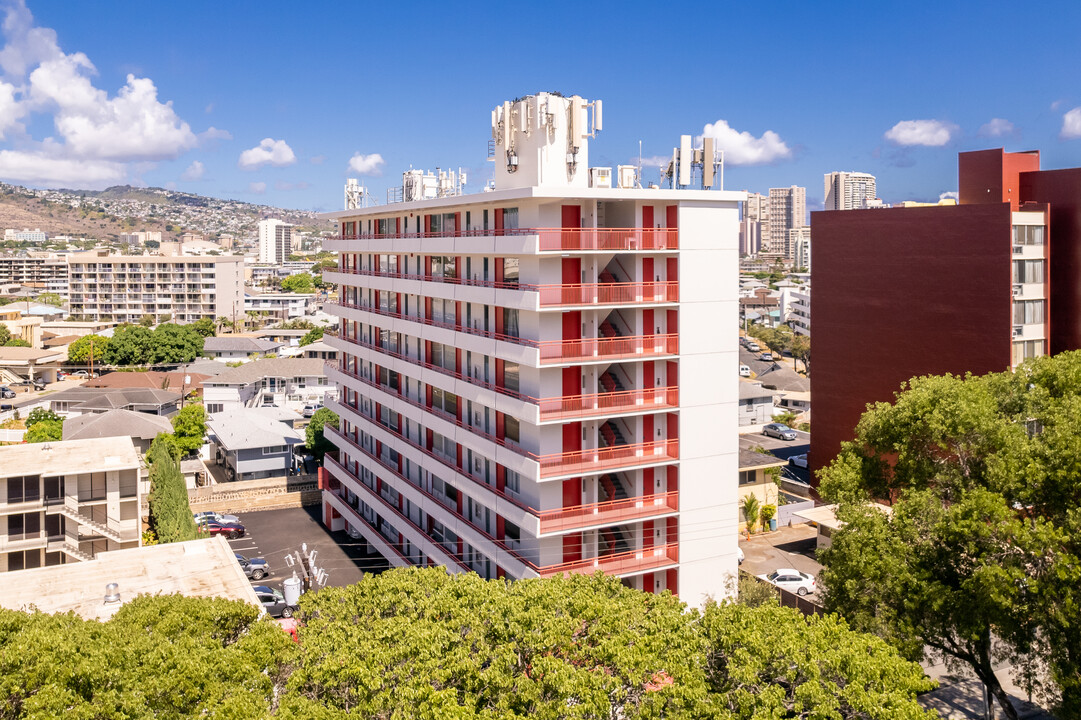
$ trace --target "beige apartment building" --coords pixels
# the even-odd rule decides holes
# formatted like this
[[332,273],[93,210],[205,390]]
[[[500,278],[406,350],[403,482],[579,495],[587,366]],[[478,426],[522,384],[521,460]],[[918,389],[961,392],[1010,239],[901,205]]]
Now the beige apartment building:
[[113,255],[103,250],[73,255],[69,258],[70,309],[72,315],[90,319],[120,322],[138,322],[144,315],[152,315],[159,321],[166,315],[174,322],[189,323],[205,317],[212,318],[241,316],[244,312],[243,256],[176,256],[172,257]]
[[24,257],[0,257],[0,284],[16,284],[39,288],[41,292],[54,292],[66,299],[68,292],[68,270],[65,258],[55,253],[43,252],[33,252]]
[[0,480],[3,484],[0,499],[0,571],[19,570],[93,559],[98,553],[140,546],[139,485],[142,461],[129,437],[109,437],[0,447]]
[[807,225],[806,204],[806,188],[798,186],[792,186],[788,188],[770,188],[769,193],[769,240],[763,239],[763,249],[767,252],[787,257],[785,250],[790,238],[790,231],[799,229]]

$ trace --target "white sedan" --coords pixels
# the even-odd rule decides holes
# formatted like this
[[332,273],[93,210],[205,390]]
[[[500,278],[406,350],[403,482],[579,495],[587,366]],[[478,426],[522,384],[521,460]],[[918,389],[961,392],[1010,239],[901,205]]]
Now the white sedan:
[[789,464],[793,466],[806,469],[808,466],[808,461],[807,454],[802,454],[789,457]]
[[769,574],[756,576],[783,589],[804,596],[815,591],[815,576],[789,568],[783,568]]

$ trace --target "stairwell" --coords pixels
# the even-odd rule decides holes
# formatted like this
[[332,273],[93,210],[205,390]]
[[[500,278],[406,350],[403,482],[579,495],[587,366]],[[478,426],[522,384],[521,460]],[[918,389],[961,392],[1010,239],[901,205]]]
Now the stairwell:
[[628,444],[621,430],[610,420],[601,425],[599,429],[601,445],[603,447],[612,447],[626,445]]
[[57,503],[46,508],[47,513],[58,513],[69,519],[82,525],[90,528],[100,535],[116,542],[122,542],[122,538],[120,533],[104,524],[94,520],[80,512],[77,505],[67,499],[62,503]]

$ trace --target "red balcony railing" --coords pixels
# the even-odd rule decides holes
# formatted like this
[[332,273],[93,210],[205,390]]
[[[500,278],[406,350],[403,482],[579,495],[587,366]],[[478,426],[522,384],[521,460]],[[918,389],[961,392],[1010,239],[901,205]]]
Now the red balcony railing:
[[557,341],[546,341],[535,344],[540,349],[540,363],[552,363],[656,356],[665,355],[675,355],[679,353],[678,333],[638,336],[587,338]]
[[330,240],[430,238],[539,235],[539,250],[544,251],[650,251],[678,249],[678,228],[515,228],[503,229],[446,231],[423,233],[407,233],[378,234],[366,233],[330,238]]
[[589,526],[621,524],[652,516],[678,511],[678,491],[671,491],[663,494],[622,499],[538,512],[541,533],[566,531]]
[[[363,525],[372,529],[379,537],[391,550],[401,562],[407,566],[416,564],[405,555],[397,542],[389,540],[376,528],[372,527],[368,521],[357,509],[352,507],[342,496],[332,491],[327,491],[327,494],[338,501],[337,503],[332,500],[331,505],[340,512],[346,513],[352,517],[352,525]],[[340,463],[335,463],[331,457],[332,465],[336,464],[341,467]]]
[[534,288],[539,294],[541,307],[572,305],[613,305],[643,303],[678,302],[678,282],[665,282],[638,282],[542,285]]
[[658,441],[589,449],[539,456],[535,458],[540,466],[540,477],[594,474],[642,464],[670,462],[679,459],[679,440],[663,440]]
[[554,565],[543,566],[540,570],[541,577],[548,577],[561,573],[591,573],[600,570],[608,574],[618,575],[633,572],[646,572],[650,570],[678,563],[678,542],[659,546],[610,555],[566,562]]
[[534,400],[539,406],[541,420],[546,421],[640,411],[647,411],[679,407],[679,390],[678,386],[667,387],[549,398]]

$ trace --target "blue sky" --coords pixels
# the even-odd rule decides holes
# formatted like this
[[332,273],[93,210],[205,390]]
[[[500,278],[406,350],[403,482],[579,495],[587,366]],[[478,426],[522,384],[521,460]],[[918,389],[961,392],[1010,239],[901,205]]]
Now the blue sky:
[[103,187],[115,184],[143,184],[295,208],[338,210],[345,178],[358,176],[379,200],[406,168],[467,168],[472,191],[479,191],[491,168],[485,161],[491,109],[504,100],[546,89],[604,101],[604,131],[591,144],[591,165],[614,165],[636,160],[640,140],[645,158],[669,156],[680,134],[713,133],[727,153],[726,188],[765,192],[770,187],[806,185],[811,209],[822,201],[822,175],[834,169],[872,172],[885,201],[932,200],[956,188],[956,152],[981,148],[1040,149],[1044,168],[1081,166],[1081,2],[1047,2],[1023,8],[1015,3],[652,3],[638,2],[450,3],[141,2],[30,2],[0,2],[5,16],[0,66],[0,180],[37,187]]

